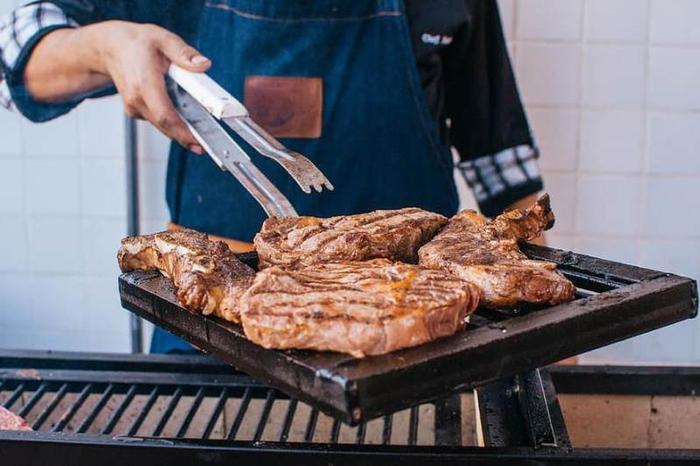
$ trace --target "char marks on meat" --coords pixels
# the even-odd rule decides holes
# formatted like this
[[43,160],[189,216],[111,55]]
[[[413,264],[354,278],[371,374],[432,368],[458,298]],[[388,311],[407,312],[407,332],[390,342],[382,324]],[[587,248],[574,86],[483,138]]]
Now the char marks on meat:
[[478,303],[479,291],[475,286],[447,273],[382,259],[363,262],[325,263],[294,270],[273,266],[258,273],[252,286],[242,297],[242,322],[247,338],[267,348],[287,349],[291,348],[343,352],[359,357],[386,353],[397,349],[419,345],[435,339],[453,334],[464,325],[465,317],[475,309]]
[[212,314],[233,322],[240,322],[238,302],[240,297],[252,282],[255,273],[251,268],[241,262],[223,242],[210,240],[206,234],[187,229],[123,238],[118,254],[119,266],[123,272],[135,270],[157,270],[167,277],[171,278],[177,290],[177,298],[181,305],[192,312],[199,312],[206,315]]
[[513,210],[505,212],[491,221],[472,210],[463,211],[451,218],[447,226],[431,241],[419,250],[419,265],[444,270],[479,286],[482,290],[482,305],[489,307],[510,307],[522,302],[553,305],[574,299],[575,286],[556,270],[556,265],[549,262],[530,260],[518,249],[518,241],[534,240],[543,231],[552,227],[554,220],[547,193],[527,210]]
[[261,230],[255,237],[255,247],[259,256],[261,269],[274,265],[290,268],[325,262],[360,261],[383,258],[406,262],[415,262],[418,248],[433,237],[448,221],[444,216],[417,208],[406,208],[398,210],[380,210],[364,214],[323,218],[310,217],[270,218],[264,222]]

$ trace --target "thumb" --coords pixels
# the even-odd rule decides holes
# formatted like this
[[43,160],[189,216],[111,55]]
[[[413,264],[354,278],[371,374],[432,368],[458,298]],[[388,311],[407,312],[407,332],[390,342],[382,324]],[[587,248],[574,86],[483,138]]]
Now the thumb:
[[205,72],[211,65],[211,61],[194,48],[190,46],[178,36],[166,31],[159,42],[161,53],[169,60],[187,70],[195,72]]

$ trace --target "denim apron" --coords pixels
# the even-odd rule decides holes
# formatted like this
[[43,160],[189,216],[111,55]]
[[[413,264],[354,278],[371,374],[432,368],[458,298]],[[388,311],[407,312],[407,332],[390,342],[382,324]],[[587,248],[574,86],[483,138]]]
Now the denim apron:
[[[291,177],[273,161],[250,152],[255,163],[292,203],[300,215],[329,216],[414,206],[448,215],[456,211],[458,202],[449,147],[440,141],[436,125],[430,114],[420,82],[402,0],[209,0],[203,9],[198,35],[197,48],[213,62],[209,75],[240,100],[244,100],[246,78],[250,76],[320,78],[322,85],[321,137],[298,137],[280,138],[281,143],[309,157],[334,184],[336,191],[306,194],[301,191]],[[207,157],[197,157],[173,143],[169,160],[167,180],[167,200],[173,222],[208,233],[250,242],[265,218],[263,210],[229,173],[223,172]],[[188,348],[185,343],[162,331],[156,331],[151,350],[162,352]]]

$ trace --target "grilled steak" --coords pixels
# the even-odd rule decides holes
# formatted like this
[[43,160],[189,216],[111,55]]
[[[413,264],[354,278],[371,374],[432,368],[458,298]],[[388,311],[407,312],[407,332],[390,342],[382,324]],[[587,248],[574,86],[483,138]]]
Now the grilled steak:
[[406,262],[415,262],[418,248],[432,237],[448,220],[443,216],[416,208],[406,208],[398,210],[380,210],[365,214],[333,217],[324,219],[315,217],[269,218],[264,222],[261,230],[256,236],[254,242],[260,261],[260,268],[276,265],[288,268],[326,262],[353,261],[361,261],[379,258],[384,258]]
[[209,240],[206,234],[186,229],[164,233],[123,238],[118,254],[119,266],[123,272],[135,270],[157,270],[167,277],[172,279],[177,290],[177,298],[181,305],[190,311],[199,312],[206,315],[213,314],[229,321],[239,322],[238,299],[252,282],[254,274],[253,270],[241,262],[236,257],[223,242]]
[[31,431],[32,429],[26,421],[21,417],[15,414],[11,411],[1,406],[0,407],[0,430],[21,431]]
[[365,262],[326,263],[302,269],[290,270],[275,266],[258,273],[252,286],[243,296],[241,316],[247,338],[266,348],[324,350],[348,353],[357,357],[380,354],[407,347],[414,346],[454,333],[463,326],[466,316],[475,309],[478,303],[479,290],[473,285],[443,272],[382,259]]
[[432,240],[419,250],[419,265],[444,270],[479,286],[482,291],[482,304],[487,307],[510,307],[522,302],[554,305],[574,298],[575,286],[556,270],[555,264],[542,261],[529,260],[518,248],[518,241],[534,240],[542,231],[553,227],[554,219],[549,202],[549,197],[545,194],[531,207],[525,210],[513,210],[503,213],[491,221],[472,210],[463,211],[451,218],[447,226]]

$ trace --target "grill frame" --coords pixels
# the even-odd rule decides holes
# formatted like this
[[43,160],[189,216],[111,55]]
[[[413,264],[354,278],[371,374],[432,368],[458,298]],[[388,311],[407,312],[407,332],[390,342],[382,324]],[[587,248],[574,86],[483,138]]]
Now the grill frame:
[[[538,422],[531,422],[526,415],[514,422],[524,405],[536,408],[538,396],[529,389],[538,380],[523,375],[481,388],[492,393],[517,393],[514,404],[496,402],[480,412],[486,430],[504,432],[524,440],[502,442],[492,437],[484,448],[457,446],[446,438],[447,445],[415,446],[268,442],[136,437],[41,431],[35,432],[0,432],[0,457],[12,464],[52,464],[59,458],[71,458],[71,464],[133,465],[172,464],[242,464],[269,465],[291,462],[310,465],[331,464],[353,464],[382,465],[392,461],[413,464],[524,464],[620,464],[697,464],[700,459],[700,450],[572,449],[564,442],[554,448],[533,442],[530,432],[537,429]],[[215,392],[224,388],[235,390],[237,385],[250,382],[262,391],[255,396],[261,397],[270,389],[251,381],[249,377],[232,372],[231,368],[204,356],[145,356],[15,351],[0,351],[0,381],[6,394],[12,392],[15,385],[49,383],[61,386],[72,383],[116,385],[128,374],[132,383],[153,384],[193,394],[205,387]],[[692,396],[700,390],[700,368],[587,366],[553,366],[542,372],[544,403],[556,408],[557,401],[552,382],[564,393],[658,394]],[[450,416],[444,417],[436,409],[435,424],[450,423]],[[555,435],[566,434],[553,422]],[[129,393],[129,386],[113,389]]]
[[[295,444],[319,445],[319,437],[314,432],[321,422],[320,411],[304,406],[311,417],[307,420],[301,411],[301,403],[270,387],[263,385],[208,356],[126,355],[0,350],[0,405],[22,415],[40,431],[29,435],[59,433],[82,443],[82,437],[134,437],[137,432],[139,438],[157,437],[161,440],[184,440],[187,433],[187,441],[202,440],[203,444],[218,440],[240,444],[243,437],[235,435],[244,416],[250,439],[249,443],[260,443],[264,432],[277,438],[277,443],[287,444],[292,415],[297,429],[304,424],[307,431],[302,439],[297,430]],[[430,421],[429,429],[435,429],[435,445],[461,445],[460,416],[461,409],[458,400],[455,414],[455,400],[449,399],[436,404],[433,417],[421,418],[422,431]],[[272,402],[286,402],[280,432],[267,431],[266,418],[270,416]],[[210,439],[211,425],[220,422],[223,409],[228,409],[229,417],[221,435]],[[336,443],[341,421],[334,420],[329,443]],[[364,444],[365,426],[356,431],[352,444]],[[199,417],[199,428],[188,432],[187,426],[195,417]],[[402,445],[415,445],[415,433],[406,431],[414,440],[404,438]],[[204,394],[210,403],[207,407],[198,405]],[[256,402],[265,404],[257,411],[248,405]],[[59,403],[65,394],[74,397],[65,404]],[[220,407],[222,398],[225,404],[233,401],[235,406]],[[139,414],[129,420],[127,413],[134,414],[135,409]],[[150,422],[150,426],[141,426],[147,417]],[[388,442],[385,438],[384,443],[396,444],[396,438]],[[84,403],[89,395],[93,403]],[[326,424],[332,419],[323,417]],[[66,427],[72,419],[72,427]],[[152,408],[159,403],[159,409]]]
[[[216,318],[192,314],[179,307],[170,281],[153,272],[130,272],[118,278],[123,307],[185,339],[205,352],[213,354],[229,364],[278,389],[352,425],[415,405],[508,377],[683,320],[696,316],[698,303],[697,285],[692,279],[560,250],[525,244],[522,249],[531,258],[553,262],[581,291],[575,301],[544,309],[522,309],[517,312],[480,310],[472,318],[471,327],[465,332],[417,347],[359,360],[342,354],[267,350],[247,340],[240,326]],[[239,256],[250,265],[257,266],[257,257],[254,253]]]

